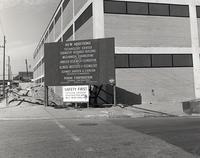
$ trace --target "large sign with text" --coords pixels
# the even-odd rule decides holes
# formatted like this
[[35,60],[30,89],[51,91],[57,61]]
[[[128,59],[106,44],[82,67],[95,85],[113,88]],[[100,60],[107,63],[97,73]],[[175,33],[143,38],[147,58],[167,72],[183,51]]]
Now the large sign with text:
[[44,48],[45,77],[45,85],[50,86],[80,85],[107,84],[110,79],[115,79],[114,58],[114,38],[107,38],[103,39],[84,40],[55,43],[45,43]]

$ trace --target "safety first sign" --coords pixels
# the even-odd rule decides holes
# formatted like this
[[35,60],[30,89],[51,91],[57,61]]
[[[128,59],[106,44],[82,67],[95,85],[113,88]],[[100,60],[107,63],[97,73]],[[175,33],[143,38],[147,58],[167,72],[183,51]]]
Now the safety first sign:
[[81,103],[85,102],[89,102],[89,87],[88,85],[85,85],[81,86],[63,86],[63,101],[66,102],[72,102],[77,103],[81,102]]

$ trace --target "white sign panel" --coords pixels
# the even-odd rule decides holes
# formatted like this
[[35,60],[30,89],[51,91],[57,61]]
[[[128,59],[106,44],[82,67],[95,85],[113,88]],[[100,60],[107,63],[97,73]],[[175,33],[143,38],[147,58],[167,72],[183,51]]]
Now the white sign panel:
[[89,86],[85,85],[81,86],[63,86],[63,101],[66,102],[89,102]]

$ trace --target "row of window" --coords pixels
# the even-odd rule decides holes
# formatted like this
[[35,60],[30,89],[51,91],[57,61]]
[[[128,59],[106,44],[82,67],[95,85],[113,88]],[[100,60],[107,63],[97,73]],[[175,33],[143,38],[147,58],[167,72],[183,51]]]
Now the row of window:
[[190,54],[116,54],[115,57],[115,67],[118,68],[143,68],[160,67],[191,67],[193,66],[192,55]]
[[[77,31],[91,16],[92,18],[92,5],[93,4],[89,5],[87,9],[81,14],[75,22],[75,31]],[[54,22],[52,22],[49,28],[49,31],[47,31],[46,35],[45,35],[43,40],[42,41],[35,54],[34,55],[34,59],[38,53],[38,52],[46,39],[47,39],[48,35],[49,34],[50,34],[53,29],[54,25]],[[63,36],[63,40],[66,41],[71,35],[72,37],[73,31],[73,24],[65,33]],[[55,25],[56,23],[60,17],[62,13],[61,14],[61,9],[60,9],[55,17]],[[70,0],[65,0],[63,4],[63,10],[65,9],[69,1]],[[61,41],[61,40],[62,39],[58,40]]]
[[65,41],[70,38],[73,34],[73,25],[64,33],[63,37],[63,41]]
[[118,1],[116,1],[104,0],[104,11],[105,13],[124,14],[146,15],[163,16],[183,17],[189,17],[189,6],[187,5],[168,4],[153,3],[137,2]]
[[[77,31],[91,16],[92,18],[92,5],[93,4],[89,5],[87,9],[81,14],[75,22],[75,31]],[[56,23],[61,15],[61,9],[60,9],[57,14],[55,18],[55,23]],[[52,23],[49,29],[49,34],[53,28],[53,23]],[[73,27],[70,27],[70,35],[71,33],[71,28],[72,30],[72,34],[73,32]]]
[[38,79],[34,82],[37,83],[39,83],[37,84],[44,82],[44,77]]
[[[64,42],[65,41],[67,41],[73,34],[73,25],[71,25],[69,29],[64,33],[62,37]],[[59,42],[61,42],[62,41],[61,37],[58,41]]]
[[196,6],[197,16],[197,18],[200,18],[200,6]]
[[[193,65],[192,55],[190,54],[115,54],[115,67],[118,68],[142,68],[159,67],[192,67]],[[44,61],[43,58],[42,61],[36,66],[36,70]]]
[[[190,54],[115,54],[115,68],[151,68],[170,67],[193,67],[192,55]],[[41,78],[36,81],[38,83],[44,82],[44,78]],[[44,61],[43,59],[37,66],[36,68],[38,68]]]
[[34,73],[44,62],[44,58],[42,58],[42,59],[33,69]]
[[[75,31],[77,31],[91,16],[92,18],[92,3],[80,16],[75,22]],[[73,24],[63,35],[63,41],[65,41],[69,39],[73,34]],[[58,42],[61,42],[61,40],[60,38]]]
[[92,18],[93,13],[92,12],[92,5],[93,4],[89,5],[87,9],[81,14],[75,22],[75,31],[77,31],[91,16]]

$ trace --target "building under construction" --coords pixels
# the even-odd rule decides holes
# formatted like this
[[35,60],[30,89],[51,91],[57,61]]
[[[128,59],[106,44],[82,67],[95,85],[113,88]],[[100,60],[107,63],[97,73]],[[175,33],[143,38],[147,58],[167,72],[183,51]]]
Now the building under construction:
[[[189,99],[200,97],[200,61],[199,56],[200,8],[200,2],[196,0],[120,0],[62,0],[58,6],[43,35],[33,55],[34,61],[34,81],[39,84],[44,82],[44,43],[55,42],[61,42],[75,40],[115,37],[115,56],[116,84],[118,88],[117,95],[118,103],[127,103],[131,104],[140,103],[157,103],[164,102],[172,104],[176,104]],[[53,87],[56,93],[61,94],[61,87]],[[103,89],[107,92],[107,87]]]

